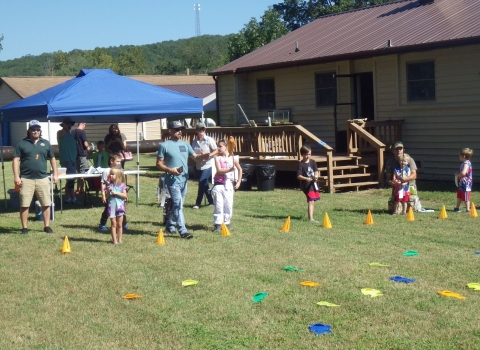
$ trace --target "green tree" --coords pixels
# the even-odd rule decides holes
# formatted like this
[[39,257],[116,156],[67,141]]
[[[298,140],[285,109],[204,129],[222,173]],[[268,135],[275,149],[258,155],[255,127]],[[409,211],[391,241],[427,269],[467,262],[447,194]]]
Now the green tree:
[[113,69],[114,65],[114,61],[112,56],[108,53],[107,49],[98,47],[96,47],[93,51],[89,53],[91,64],[91,68],[108,68]]
[[239,33],[231,35],[228,42],[228,57],[230,61],[238,58],[288,33],[285,23],[280,20],[280,13],[270,8],[264,13],[259,23],[255,18],[251,18],[250,20]]
[[137,46],[130,46],[126,51],[122,51],[117,61],[118,69],[118,73],[122,75],[135,75],[144,74],[146,69],[146,57],[141,47]]
[[284,2],[273,5],[273,10],[277,11],[288,29],[292,31],[322,16],[330,14],[371,6],[394,1],[397,0],[284,0]]

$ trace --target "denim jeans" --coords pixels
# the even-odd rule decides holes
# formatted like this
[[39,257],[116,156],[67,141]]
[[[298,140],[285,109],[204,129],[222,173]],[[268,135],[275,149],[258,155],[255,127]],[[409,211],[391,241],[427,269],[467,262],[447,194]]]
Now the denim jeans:
[[206,168],[208,169],[200,170],[196,169],[199,180],[198,191],[197,198],[195,204],[196,206],[200,206],[204,195],[206,194],[207,200],[209,205],[213,204],[213,200],[212,195],[208,192],[209,188],[209,184],[211,180],[212,172],[212,168]]
[[187,191],[187,181],[181,183],[176,183],[167,186],[170,193],[172,201],[172,211],[170,216],[167,222],[166,227],[167,231],[174,232],[177,227],[180,234],[188,232],[185,226],[185,221],[183,213],[183,205],[184,201]]

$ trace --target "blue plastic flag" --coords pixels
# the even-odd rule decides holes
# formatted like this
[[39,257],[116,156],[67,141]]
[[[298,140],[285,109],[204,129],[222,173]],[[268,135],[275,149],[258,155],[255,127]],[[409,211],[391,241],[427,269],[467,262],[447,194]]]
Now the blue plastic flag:
[[331,333],[331,326],[324,324],[311,324],[309,327],[310,332],[314,332],[317,336],[318,335],[326,333]]
[[416,279],[410,279],[405,277],[399,276],[392,276],[394,277],[390,277],[390,280],[397,282],[411,283],[416,281],[414,280]]

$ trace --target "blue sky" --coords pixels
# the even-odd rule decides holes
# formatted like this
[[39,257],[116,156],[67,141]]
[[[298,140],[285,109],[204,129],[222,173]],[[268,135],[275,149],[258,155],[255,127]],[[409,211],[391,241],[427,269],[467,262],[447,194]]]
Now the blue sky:
[[[169,1],[163,0],[0,0],[0,35],[4,34],[3,49],[0,53],[0,62],[28,55],[36,55],[58,51],[68,52],[74,49],[91,50],[97,47],[106,47],[124,45],[140,45],[191,37],[195,36],[195,20],[194,1],[178,0]],[[197,0],[200,4],[200,34],[222,35],[239,32],[251,17],[259,18],[270,5],[283,2],[283,0]]]

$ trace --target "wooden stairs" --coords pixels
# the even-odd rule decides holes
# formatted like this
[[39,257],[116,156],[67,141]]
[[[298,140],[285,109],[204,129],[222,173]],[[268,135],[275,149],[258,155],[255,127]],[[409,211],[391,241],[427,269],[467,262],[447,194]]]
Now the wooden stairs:
[[[357,191],[369,188],[376,188],[380,186],[375,164],[366,164],[362,163],[362,157],[358,156],[337,156],[333,155],[332,161],[333,179],[333,192],[348,191]],[[324,160],[313,157],[317,163],[317,165],[319,172],[319,184],[323,186],[327,191],[328,187],[328,167]],[[372,163],[372,160],[368,158],[368,163]]]

